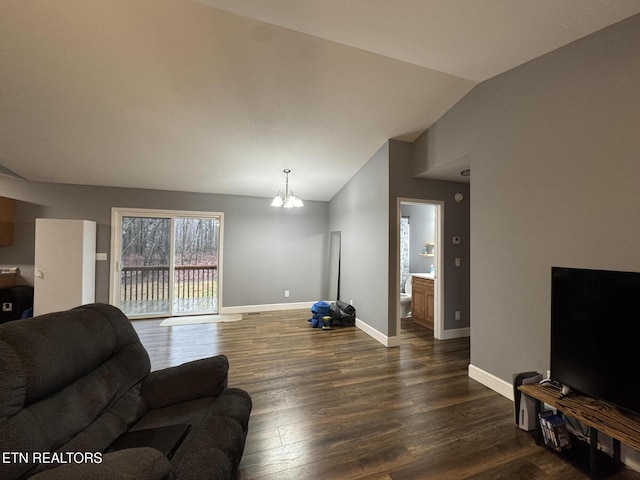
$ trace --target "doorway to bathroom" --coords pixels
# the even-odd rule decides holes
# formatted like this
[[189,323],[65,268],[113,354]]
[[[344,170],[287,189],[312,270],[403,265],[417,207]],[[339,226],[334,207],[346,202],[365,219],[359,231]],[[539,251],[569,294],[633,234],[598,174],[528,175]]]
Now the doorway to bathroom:
[[[412,317],[412,305],[416,308],[415,321],[422,324],[424,317],[433,322],[434,338],[442,338],[444,321],[442,317],[444,292],[443,271],[443,202],[404,198],[398,200],[397,210],[398,222],[398,276],[399,280],[397,302],[397,331],[400,336],[402,318]],[[413,291],[413,281],[417,277],[420,282],[433,280],[433,295],[424,296],[422,291]]]

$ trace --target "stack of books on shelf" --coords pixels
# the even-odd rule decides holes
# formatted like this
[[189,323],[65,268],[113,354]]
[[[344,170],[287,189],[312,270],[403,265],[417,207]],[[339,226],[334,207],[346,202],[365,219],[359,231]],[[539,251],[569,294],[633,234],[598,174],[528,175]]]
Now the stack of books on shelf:
[[546,411],[539,414],[539,419],[544,440],[546,445],[557,451],[565,450],[571,447],[571,439],[564,419],[560,416],[551,411]]

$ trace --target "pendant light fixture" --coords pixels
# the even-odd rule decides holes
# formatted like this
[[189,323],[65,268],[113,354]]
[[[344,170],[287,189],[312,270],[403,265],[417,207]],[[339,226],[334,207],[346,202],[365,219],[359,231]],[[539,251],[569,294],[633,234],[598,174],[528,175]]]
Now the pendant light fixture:
[[280,190],[273,200],[270,206],[277,207],[291,208],[298,207],[303,207],[304,205],[302,201],[299,196],[289,189],[289,182],[288,177],[292,170],[288,169],[283,170],[286,176],[285,191]]

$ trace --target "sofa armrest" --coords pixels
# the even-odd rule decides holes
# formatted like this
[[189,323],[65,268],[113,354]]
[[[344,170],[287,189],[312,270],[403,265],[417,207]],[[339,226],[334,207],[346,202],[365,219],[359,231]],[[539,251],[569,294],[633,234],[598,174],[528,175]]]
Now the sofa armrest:
[[28,478],[30,480],[110,480],[125,479],[148,480],[172,480],[174,476],[168,459],[156,449],[145,447],[120,450],[98,457],[94,457],[94,461],[90,463],[68,463],[41,472]]
[[143,382],[142,387],[142,395],[152,409],[160,408],[174,404],[209,396],[218,396],[227,388],[229,364],[226,356],[220,355],[185,363],[181,365],[151,372]]

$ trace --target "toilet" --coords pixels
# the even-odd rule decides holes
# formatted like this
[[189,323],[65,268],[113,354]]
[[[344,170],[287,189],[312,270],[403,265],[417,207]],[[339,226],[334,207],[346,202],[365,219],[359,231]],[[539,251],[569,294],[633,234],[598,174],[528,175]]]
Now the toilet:
[[402,318],[410,316],[411,312],[412,286],[412,275],[410,274],[406,280],[405,285],[404,292],[401,292],[400,296],[401,316]]

